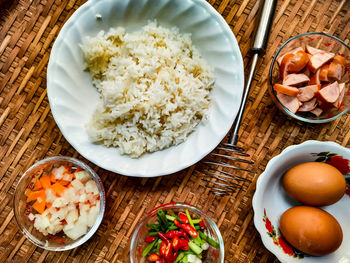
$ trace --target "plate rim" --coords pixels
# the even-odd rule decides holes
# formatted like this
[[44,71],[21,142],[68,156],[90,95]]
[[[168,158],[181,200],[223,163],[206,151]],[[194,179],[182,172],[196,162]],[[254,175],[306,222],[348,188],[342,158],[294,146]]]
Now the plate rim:
[[[50,91],[54,85],[53,81],[50,76],[51,72],[54,72],[57,65],[54,61],[60,50],[64,37],[63,37],[74,24],[75,20],[82,14],[95,5],[103,1],[110,2],[109,0],[89,0],[76,10],[63,26],[52,47],[50,57],[47,68],[47,94],[52,114],[60,131],[69,144],[82,156],[99,167],[126,176],[148,178],[168,175],[185,169],[197,163],[217,147],[217,146],[231,129],[233,123],[237,115],[239,108],[237,108],[237,112],[231,116],[233,116],[229,130],[224,132],[221,136],[217,136],[219,141],[214,148],[208,148],[196,157],[182,162],[180,166],[172,167],[155,172],[153,170],[148,172],[142,171],[134,172],[136,171],[129,172],[124,169],[120,170],[117,166],[112,167],[98,161],[89,154],[79,149],[79,143],[75,143],[66,132],[63,124],[57,121],[57,113],[53,104],[53,99],[50,95]],[[202,6],[215,21],[218,22],[230,43],[233,50],[238,49],[235,54],[238,63],[237,66],[239,74],[243,76],[238,80],[237,84],[242,86],[242,91],[238,94],[240,102],[242,100],[245,82],[244,73],[244,66],[242,54],[237,40],[231,29],[224,19],[217,11],[214,7],[204,0],[187,0],[194,4]],[[117,0],[113,2],[119,2],[123,0]],[[149,2],[153,0],[145,0]]]

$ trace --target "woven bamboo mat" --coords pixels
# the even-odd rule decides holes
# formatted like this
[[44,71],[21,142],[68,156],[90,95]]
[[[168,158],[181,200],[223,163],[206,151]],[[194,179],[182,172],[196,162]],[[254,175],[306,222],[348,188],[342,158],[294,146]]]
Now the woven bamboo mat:
[[[185,202],[198,206],[215,219],[223,235],[225,246],[225,262],[278,262],[277,258],[265,249],[254,226],[251,202],[256,180],[270,159],[286,147],[310,139],[335,141],[345,146],[350,146],[350,115],[348,114],[331,123],[322,125],[308,125],[291,120],[276,110],[267,92],[267,76],[271,58],[278,47],[290,37],[308,31],[323,31],[334,35],[344,40],[348,45],[350,38],[350,1],[342,0],[289,0],[279,1],[266,55],[259,61],[257,69],[240,133],[240,144],[245,146],[255,162],[254,168],[257,172],[248,188],[231,197],[218,198],[208,192],[200,178],[200,164],[180,172],[165,177],[148,179],[128,178],[94,167],[104,182],[107,198],[107,210],[101,226],[95,235],[85,244],[74,250],[60,253],[48,252],[33,245],[21,234],[16,225],[12,208],[12,200],[15,186],[22,173],[35,162],[45,157],[57,155],[65,155],[79,158],[85,161],[63,138],[51,114],[46,92],[46,69],[52,45],[63,24],[85,0],[0,0],[0,185],[0,262],[129,262],[128,255],[130,238],[137,223],[144,213],[157,205],[173,201]],[[253,34],[258,18],[257,13],[263,0],[208,0],[227,21],[238,40],[246,66],[249,61],[249,49],[253,40]]]

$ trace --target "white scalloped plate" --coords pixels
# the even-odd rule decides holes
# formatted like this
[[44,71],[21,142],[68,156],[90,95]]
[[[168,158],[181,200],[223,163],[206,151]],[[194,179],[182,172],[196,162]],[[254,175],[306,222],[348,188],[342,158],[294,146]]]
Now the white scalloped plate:
[[256,191],[253,198],[254,222],[256,228],[260,234],[264,245],[271,252],[282,262],[287,263],[341,263],[350,262],[350,196],[344,195],[342,199],[333,205],[323,207],[321,208],[333,215],[337,220],[341,226],[343,231],[343,241],[340,247],[334,252],[328,255],[320,257],[309,256],[302,258],[296,258],[284,252],[281,246],[273,242],[273,238],[269,234],[263,219],[267,217],[279,237],[279,219],[283,212],[292,207],[301,204],[286,195],[281,185],[281,178],[285,171],[294,166],[300,163],[315,161],[318,157],[315,154],[326,152],[334,153],[341,156],[346,159],[350,160],[350,150],[334,142],[323,142],[310,140],[298,145],[289,146],[278,155],[271,159],[267,165],[264,172],[259,176],[256,187]]
[[[225,21],[210,4],[203,0],[90,0],[78,9],[65,24],[56,40],[52,50],[47,72],[47,91],[52,112],[57,124],[67,141],[83,156],[100,167],[123,175],[143,177],[150,177],[170,174],[190,166],[204,157],[217,146],[229,130],[237,114],[242,96],[244,85],[243,61],[238,44],[231,30]],[[202,122],[183,144],[149,154],[144,154],[140,159],[133,159],[127,156],[120,155],[116,148],[110,148],[90,142],[84,127],[89,120],[99,99],[98,93],[92,85],[89,73],[83,71],[84,65],[83,54],[79,46],[85,36],[94,36],[101,30],[107,31],[111,27],[124,26],[129,32],[140,29],[150,20],[155,20],[162,26],[168,27],[177,26],[181,33],[192,33],[192,40],[203,56],[215,70],[216,84],[212,92],[212,103],[210,108],[208,121]],[[96,17],[101,15],[102,19]]]

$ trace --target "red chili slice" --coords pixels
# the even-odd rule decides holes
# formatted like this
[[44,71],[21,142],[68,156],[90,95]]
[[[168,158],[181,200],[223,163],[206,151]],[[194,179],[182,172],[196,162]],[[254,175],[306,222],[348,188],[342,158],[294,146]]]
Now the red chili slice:
[[192,226],[188,224],[184,224],[183,227],[183,228],[190,236],[194,238],[198,237],[198,233]]
[[148,258],[148,260],[152,262],[159,261],[161,259],[159,255],[155,254],[151,254]]
[[159,231],[158,236],[164,241],[168,241],[168,239],[164,233],[160,232]]
[[177,251],[181,248],[180,239],[178,236],[175,236],[171,241],[172,246],[175,251]]
[[191,237],[196,238],[198,235],[198,233],[191,225],[187,224],[182,224],[176,219],[175,218],[174,223],[175,225],[181,228],[187,232]]
[[167,242],[166,241],[162,241],[161,243],[159,252],[160,256],[165,256],[166,246],[167,248]]
[[189,248],[189,241],[188,240],[180,239],[180,245],[181,249],[187,251]]
[[179,214],[178,212],[179,219],[180,217],[181,222],[186,224],[189,223],[189,219],[188,218],[185,214],[180,212]]
[[178,237],[183,237],[187,240],[189,240],[189,235],[181,228],[179,231],[181,232],[181,236]]
[[147,243],[151,243],[158,237],[154,236],[149,236],[147,237],[146,237],[144,241]]
[[168,242],[165,247],[164,252],[164,256],[166,260],[167,263],[173,262],[173,253],[172,244],[169,242]]
[[178,237],[182,237],[183,235],[184,234],[180,231],[176,230],[170,230],[169,232],[165,233],[165,236],[170,239],[172,239],[176,236]]

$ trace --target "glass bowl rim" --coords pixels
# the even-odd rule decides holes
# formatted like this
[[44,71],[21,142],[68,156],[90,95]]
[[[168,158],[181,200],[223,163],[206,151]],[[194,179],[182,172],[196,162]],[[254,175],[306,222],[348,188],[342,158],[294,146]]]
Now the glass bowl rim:
[[224,261],[224,242],[220,231],[217,225],[212,218],[197,207],[186,203],[180,202],[173,202],[169,203],[163,204],[154,208],[148,212],[143,217],[139,222],[133,233],[130,245],[130,259],[131,263],[134,263],[132,256],[132,252],[136,249],[135,245],[136,243],[136,238],[139,231],[141,227],[145,220],[156,215],[156,212],[160,209],[180,208],[185,209],[190,209],[200,214],[203,214],[211,227],[213,229],[217,236],[220,247],[221,263],[225,262]]
[[289,39],[284,43],[282,45],[277,51],[273,58],[270,66],[269,75],[269,88],[274,97],[278,103],[282,108],[284,113],[293,118],[304,122],[313,124],[313,123],[317,124],[330,122],[342,116],[350,110],[350,105],[345,109],[341,112],[331,118],[315,120],[302,117],[293,113],[282,104],[278,98],[274,89],[273,90],[272,75],[273,68],[277,60],[277,58],[279,54],[286,45],[292,41],[298,38],[311,35],[320,35],[328,37],[333,39],[339,42],[344,46],[350,51],[350,46],[348,45],[342,40],[337,37],[334,36],[323,32],[308,32],[294,36]]
[[[95,234],[101,223],[104,215],[106,202],[105,197],[105,192],[102,181],[95,171],[89,166],[83,162],[75,158],[66,156],[53,156],[41,160],[35,163],[28,168],[23,174],[16,185],[12,203],[13,203],[13,208],[15,220],[17,225],[19,229],[26,238],[35,245],[46,250],[53,251],[64,251],[73,249],[83,244]],[[58,247],[51,247],[40,244],[42,243],[37,242],[35,238],[33,238],[32,234],[28,232],[25,228],[22,228],[17,217],[15,199],[16,195],[19,194],[18,187],[22,180],[27,176],[29,171],[49,161],[68,161],[81,167],[89,173],[96,184],[99,191],[100,201],[100,208],[98,216],[95,222],[88,232],[82,237],[75,241],[71,244]]]

